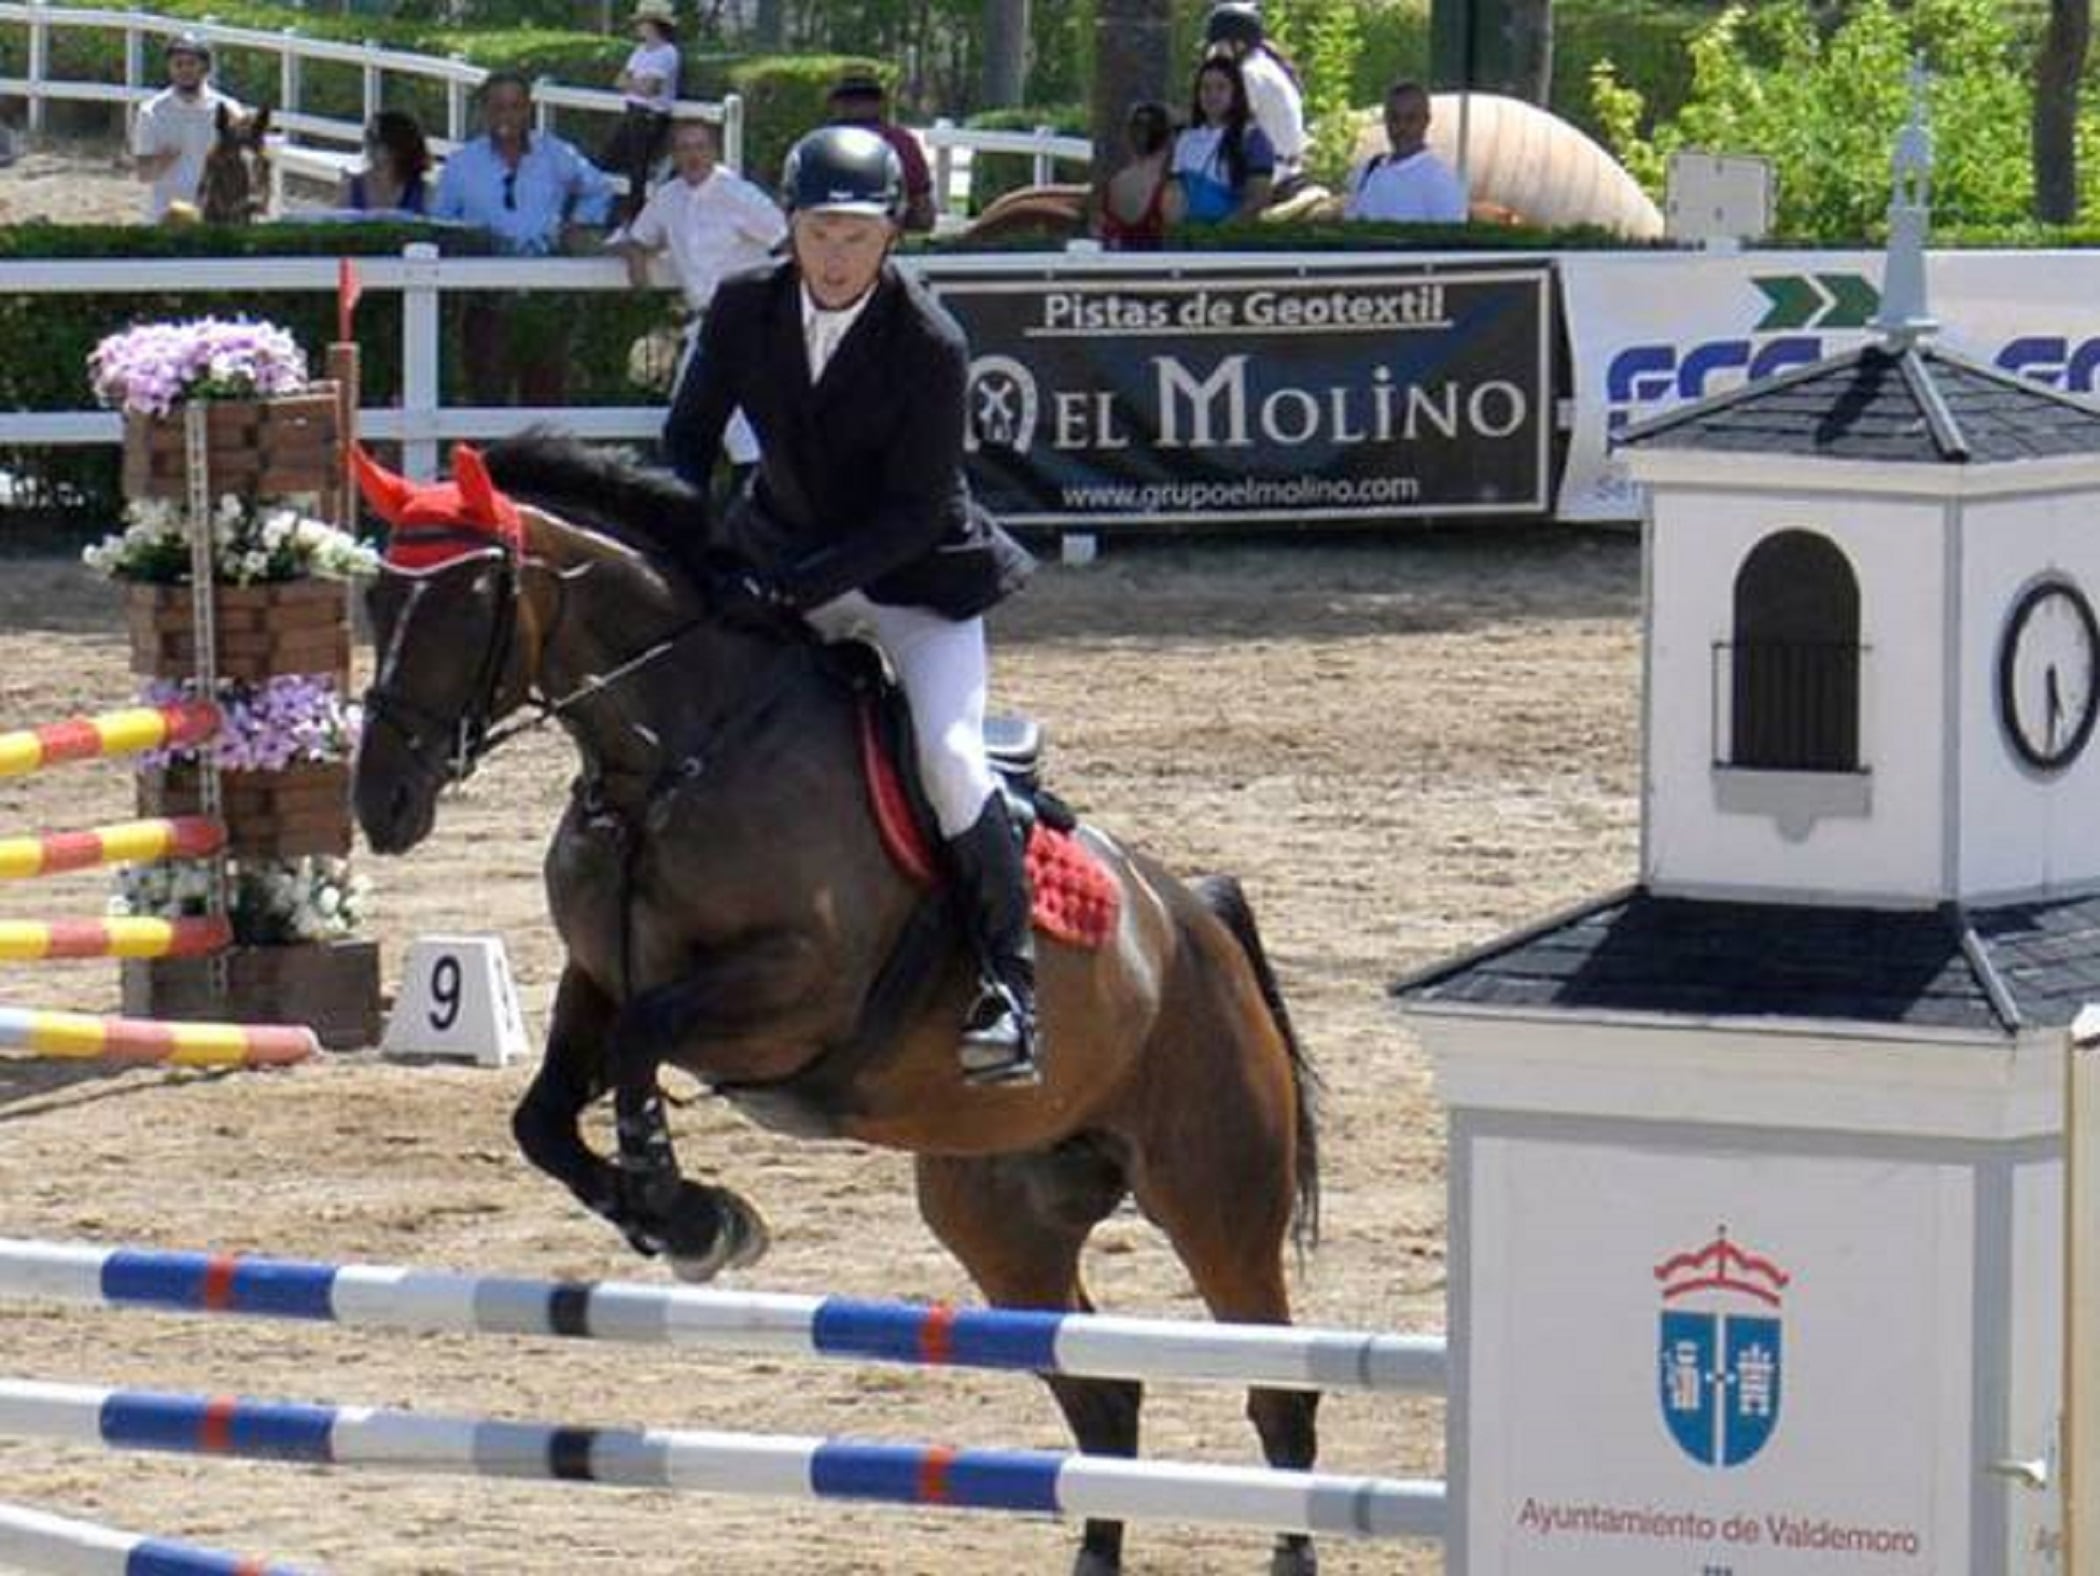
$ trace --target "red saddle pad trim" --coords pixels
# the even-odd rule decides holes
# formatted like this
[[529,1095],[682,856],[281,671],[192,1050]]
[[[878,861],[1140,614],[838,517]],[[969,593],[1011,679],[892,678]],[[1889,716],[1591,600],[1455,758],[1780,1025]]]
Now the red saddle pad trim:
[[[1075,835],[1037,823],[1032,829],[1024,857],[1031,889],[1031,914],[1036,929],[1068,944],[1098,948],[1116,928],[1122,892],[1099,860]],[[900,870],[921,887],[937,887],[943,879],[936,854],[911,808],[901,777],[882,740],[872,704],[862,704],[858,717],[859,746],[872,813],[885,848]]]

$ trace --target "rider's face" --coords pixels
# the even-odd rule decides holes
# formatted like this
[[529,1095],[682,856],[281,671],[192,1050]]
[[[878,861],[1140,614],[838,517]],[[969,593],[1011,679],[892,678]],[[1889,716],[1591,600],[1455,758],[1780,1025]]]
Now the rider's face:
[[792,222],[793,253],[803,280],[817,306],[829,310],[844,309],[860,299],[874,285],[895,233],[893,223],[884,216],[821,211],[797,214]]

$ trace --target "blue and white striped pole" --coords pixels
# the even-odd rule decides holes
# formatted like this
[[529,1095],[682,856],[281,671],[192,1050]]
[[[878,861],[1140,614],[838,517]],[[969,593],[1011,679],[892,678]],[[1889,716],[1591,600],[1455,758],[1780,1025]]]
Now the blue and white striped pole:
[[901,1302],[663,1287],[617,1282],[563,1282],[373,1266],[0,1239],[0,1298],[272,1318],[303,1319],[409,1331],[551,1336],[682,1345],[773,1356],[813,1356],[1113,1378],[1208,1381],[1297,1389],[1446,1393],[1449,1363],[1442,1337],[917,1305]]
[[163,1539],[140,1536],[15,1505],[0,1503],[0,1569],[37,1573],[41,1576],[300,1576],[293,1567],[233,1555]]
[[820,1438],[553,1425],[0,1379],[0,1437],[439,1474],[563,1481],[756,1496],[853,1500],[1080,1517],[1214,1524],[1361,1538],[1442,1538],[1446,1489],[1438,1482],[1146,1461],[1056,1452],[972,1449]]

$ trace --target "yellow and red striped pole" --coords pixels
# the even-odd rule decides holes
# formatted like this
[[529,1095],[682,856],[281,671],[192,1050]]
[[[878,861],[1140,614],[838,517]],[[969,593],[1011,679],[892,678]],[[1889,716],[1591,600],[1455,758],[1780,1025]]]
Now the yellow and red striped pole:
[[199,1067],[283,1065],[307,1059],[319,1053],[315,1031],[305,1026],[253,1025],[199,1022],[164,1022],[0,1006],[0,1050],[18,1050],[42,1057],[111,1060]]
[[196,744],[213,736],[222,724],[219,709],[209,701],[188,701],[155,707],[128,708],[97,715],[77,717],[35,728],[0,733],[0,777],[22,775],[65,762]]
[[169,919],[128,917],[87,920],[31,921],[0,921],[0,961],[34,961],[58,959],[195,957],[215,953],[232,943],[231,925],[223,915]]
[[0,838],[0,881],[29,879],[96,866],[118,863],[148,863],[177,858],[201,858],[218,852],[226,843],[226,825],[216,818],[196,816],[120,822],[80,831]]

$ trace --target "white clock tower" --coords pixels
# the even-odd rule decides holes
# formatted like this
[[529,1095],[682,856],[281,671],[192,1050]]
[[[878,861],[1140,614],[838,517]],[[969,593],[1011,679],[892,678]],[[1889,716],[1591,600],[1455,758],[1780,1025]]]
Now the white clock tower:
[[1701,1569],[1815,1576],[1853,1567],[1988,1576],[2066,1572],[2054,1483],[2064,1325],[2063,1092],[2067,1025],[2100,994],[2100,411],[1934,345],[1922,256],[1930,153],[1920,108],[1900,139],[1878,341],[1858,350],[1667,414],[1624,435],[1634,477],[1646,484],[1643,839],[1635,882],[1392,987],[1432,1057],[1449,1118],[1450,1321],[1455,1372],[1446,1443],[1455,1513],[1445,1567],[1456,1576],[1670,1576]]
[[2100,410],[1932,345],[1913,235],[1923,233],[1922,159],[1913,193],[1903,187],[1904,149],[1878,344],[1671,413],[1625,435],[1631,473],[1648,487],[1644,886],[1674,895],[1899,906],[1986,902],[2100,885],[2100,746],[2094,739],[2100,642]]

